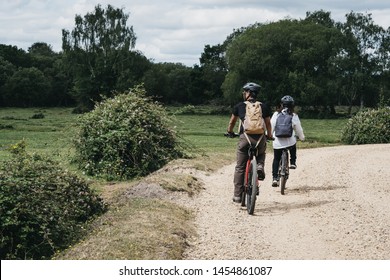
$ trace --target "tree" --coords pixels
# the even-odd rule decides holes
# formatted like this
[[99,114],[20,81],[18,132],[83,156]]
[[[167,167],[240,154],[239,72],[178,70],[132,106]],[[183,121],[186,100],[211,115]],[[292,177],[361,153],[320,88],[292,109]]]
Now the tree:
[[34,67],[29,68],[22,68],[14,73],[8,80],[5,86],[4,101],[8,106],[28,107],[41,106],[47,105],[47,98],[48,94],[49,84],[43,73],[38,69]]
[[15,46],[7,45],[0,44],[0,56],[12,64],[17,67],[31,67],[31,60],[29,55],[23,49],[19,49]]
[[62,37],[63,49],[68,69],[71,71],[74,79],[74,85],[73,92],[80,106],[91,109],[95,101],[99,101],[102,96],[110,96],[113,91],[117,89],[117,82],[120,75],[128,67],[128,52],[135,46],[136,38],[133,28],[126,25],[129,15],[124,13],[122,9],[116,9],[109,4],[106,9],[102,9],[100,5],[97,5],[93,13],[87,13],[83,18],[77,14],[75,18],[75,27],[72,32],[65,30],[62,31]]
[[334,103],[334,88],[329,85],[329,60],[338,53],[339,47],[336,43],[340,41],[341,34],[337,29],[318,24],[312,20],[293,20],[287,19],[265,25],[259,25],[251,26],[233,40],[228,47],[226,56],[229,68],[223,87],[225,96],[230,100],[236,99],[238,89],[246,82],[250,80],[262,84],[262,99],[274,104],[278,102],[283,95],[293,95],[301,106],[313,106],[322,110]]
[[4,106],[5,105],[3,99],[3,97],[5,93],[5,87],[4,87],[8,80],[14,73],[16,71],[16,67],[2,57],[0,55],[0,106]]
[[209,100],[219,98],[223,96],[221,86],[227,73],[227,65],[225,57],[225,53],[226,49],[224,44],[219,44],[214,46],[206,45],[200,59],[200,66],[202,70],[203,74],[203,80],[205,84],[206,90],[205,94]]
[[32,45],[32,46],[28,48],[28,52],[30,55],[32,62],[32,66],[33,66],[39,69],[44,72],[48,68],[52,68],[55,60],[57,59],[58,54],[54,53],[51,46],[45,43],[41,42],[37,42]]
[[154,98],[166,104],[170,103],[193,104],[200,104],[205,102],[204,93],[201,80],[199,77],[199,69],[197,68],[193,69],[182,64],[178,63],[158,63],[153,65],[145,74],[143,78],[144,85],[146,90],[150,96],[154,96]]
[[63,66],[63,62],[62,55],[54,52],[51,46],[43,42],[37,42],[28,48],[28,52],[31,58],[32,65],[41,71],[44,75],[48,83],[47,96],[45,96],[46,104],[50,106],[64,106],[73,105],[74,103],[69,93],[71,85],[71,78],[65,71]]
[[381,74],[379,78],[380,79],[379,94],[379,106],[382,107],[390,105],[390,67],[390,28],[389,26],[383,35],[383,39],[380,46],[378,53],[379,57],[379,68]]
[[335,27],[335,23],[333,19],[331,17],[331,13],[323,10],[319,10],[319,11],[310,12],[306,12],[306,16],[305,21],[309,21],[331,28]]
[[350,12],[346,17],[346,22],[339,25],[339,28],[346,38],[346,44],[344,50],[340,56],[339,63],[342,68],[340,69],[347,88],[343,91],[345,97],[349,100],[350,110],[357,97],[360,96],[360,106],[363,107],[365,100],[370,94],[368,89],[374,76],[381,69],[377,67],[380,65],[380,54],[379,50],[383,36],[384,31],[382,27],[375,25],[370,14],[366,14]]

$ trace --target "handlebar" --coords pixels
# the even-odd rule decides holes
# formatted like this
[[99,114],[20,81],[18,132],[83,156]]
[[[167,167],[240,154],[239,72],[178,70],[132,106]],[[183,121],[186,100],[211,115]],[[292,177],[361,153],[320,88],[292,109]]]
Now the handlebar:
[[228,133],[224,133],[224,136],[230,138],[234,138],[239,137],[239,134],[234,132],[230,133],[226,132]]
[[[239,133],[235,133],[235,132],[230,133],[226,132],[228,133],[224,133],[224,136],[230,138],[235,138],[240,136],[240,135]],[[267,141],[271,141],[276,140],[272,137],[273,138],[268,138],[267,136]]]

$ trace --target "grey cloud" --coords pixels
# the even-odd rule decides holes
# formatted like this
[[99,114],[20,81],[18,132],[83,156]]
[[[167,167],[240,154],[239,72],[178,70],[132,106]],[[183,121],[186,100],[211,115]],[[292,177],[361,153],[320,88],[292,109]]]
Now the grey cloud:
[[320,1],[254,0],[173,0],[169,1],[153,0],[134,0],[130,1],[116,0],[100,0],[92,1],[78,0],[58,1],[0,0],[0,44],[11,44],[26,49],[36,42],[45,42],[53,46],[55,51],[61,51],[61,29],[73,30],[74,24],[74,18],[76,14],[83,15],[92,11],[99,2],[103,8],[108,4],[118,8],[123,8],[125,12],[130,14],[128,24],[132,25],[137,36],[136,48],[152,59],[157,62],[181,62],[190,66],[196,64],[206,44],[214,45],[223,42],[233,30],[257,22],[263,22],[276,21],[287,17],[299,19],[305,17],[307,11],[323,10],[331,12],[332,18],[338,21],[343,21],[346,13],[351,11],[372,13],[374,22],[387,28],[390,24],[390,1],[344,1],[336,0]]

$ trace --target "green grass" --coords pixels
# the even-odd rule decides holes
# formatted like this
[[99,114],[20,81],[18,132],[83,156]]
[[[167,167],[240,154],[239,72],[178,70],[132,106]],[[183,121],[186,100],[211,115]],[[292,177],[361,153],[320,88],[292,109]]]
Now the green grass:
[[[0,144],[0,154],[2,159],[7,158],[6,148],[20,141],[26,141],[28,152],[36,152],[51,155],[64,160],[71,156],[72,152],[72,139],[75,132],[78,115],[72,114],[72,108],[36,108],[30,109],[8,108],[2,108],[0,111],[0,129],[1,133]],[[234,152],[236,145],[236,141],[227,138],[223,136],[226,131],[230,116],[199,114],[201,115],[178,115],[175,122],[176,128],[179,133],[187,144],[194,149],[193,152],[198,155],[206,155],[225,154]],[[336,145],[340,143],[341,131],[348,119],[342,119],[320,120],[314,119],[303,119],[301,120],[306,138],[306,143],[299,143],[303,148],[310,148],[331,145]],[[33,119],[32,116],[42,113],[45,116],[41,119]]]
[[[72,108],[35,108],[31,109],[9,108],[0,108],[0,126],[1,130],[0,145],[0,153],[2,161],[10,156],[5,150],[12,145],[22,141],[26,143],[28,152],[35,152],[52,156],[59,160],[67,160],[71,155],[72,145],[71,143],[74,132],[77,115],[71,113]],[[43,114],[44,118],[38,119],[32,117],[37,114]]]
[[341,135],[343,127],[347,124],[347,119],[331,119],[327,120],[319,119],[302,119],[301,122],[308,145],[307,147],[312,148],[316,147],[332,145],[336,145],[341,143]]
[[[223,136],[227,128],[230,116],[198,115],[179,115],[177,124],[178,130],[184,137],[188,141],[195,147],[207,153],[222,153],[231,152],[235,147],[234,141]],[[332,119],[328,120],[320,119],[301,119],[301,123],[306,137],[306,144],[300,143],[304,148],[312,148],[324,146],[340,144],[341,132],[348,119]]]

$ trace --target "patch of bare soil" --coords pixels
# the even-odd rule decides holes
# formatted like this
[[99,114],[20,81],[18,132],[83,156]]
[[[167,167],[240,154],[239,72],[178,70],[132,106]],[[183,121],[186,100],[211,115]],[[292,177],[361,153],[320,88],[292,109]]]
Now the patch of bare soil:
[[197,177],[203,181],[205,189],[193,197],[186,199],[182,197],[181,202],[195,211],[198,236],[190,241],[190,246],[185,253],[185,259],[220,260],[238,259],[303,260],[319,260],[390,259],[390,147],[390,143],[376,145],[344,146],[303,150],[298,150],[297,170],[291,170],[285,195],[280,195],[280,188],[271,188],[271,166],[273,157],[271,153],[267,154],[266,167],[266,178],[261,184],[254,215],[248,215],[245,209],[232,202],[234,162],[212,174],[198,172]]

